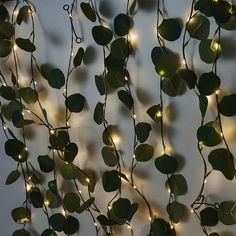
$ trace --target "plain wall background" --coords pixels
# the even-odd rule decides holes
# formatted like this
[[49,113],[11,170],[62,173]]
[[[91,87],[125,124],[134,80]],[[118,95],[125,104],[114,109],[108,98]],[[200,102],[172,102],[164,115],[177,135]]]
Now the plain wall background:
[[[103,162],[100,151],[103,146],[101,136],[103,131],[102,127],[96,125],[93,120],[93,111],[97,101],[103,101],[104,98],[99,96],[95,85],[94,76],[100,74],[103,68],[102,53],[102,48],[96,45],[91,35],[91,28],[98,23],[90,23],[79,10],[79,15],[73,15],[78,35],[82,30],[86,42],[80,45],[75,45],[74,54],[79,46],[90,47],[94,58],[87,64],[76,70],[72,75],[70,83],[69,93],[79,92],[87,98],[87,109],[78,115],[72,114],[73,135],[71,140],[79,142],[79,154],[75,162],[81,167],[94,169],[100,173],[108,169]],[[196,131],[200,123],[200,114],[197,98],[192,91],[187,91],[184,95],[172,98],[164,94],[164,104],[166,109],[164,113],[165,131],[165,136],[169,152],[178,156],[183,165],[179,172],[185,176],[188,182],[188,193],[177,198],[179,202],[184,203],[189,207],[199,192],[203,173],[203,164],[197,149]],[[147,108],[160,102],[159,97],[159,79],[154,69],[150,56],[152,48],[158,45],[155,35],[156,16],[155,1],[150,0],[152,7],[145,9],[140,9],[134,17],[134,31],[137,35],[137,50],[135,56],[130,58],[128,65],[132,82],[132,91],[135,98],[137,121],[146,121],[153,124],[151,135],[147,142],[153,145],[155,149],[155,158],[161,154],[160,128],[153,123],[146,113]],[[49,62],[66,72],[68,64],[70,41],[70,26],[68,16],[63,9],[63,4],[69,4],[73,1],[42,0],[33,2],[37,12],[35,16],[36,26],[36,43],[37,50],[35,54],[40,64]],[[0,208],[0,236],[10,236],[14,230],[22,227],[14,223],[10,214],[12,209],[21,205],[24,200],[24,188],[22,179],[9,186],[5,186],[5,180],[8,174],[16,167],[16,163],[4,153],[5,137],[1,131],[1,140],[0,191],[1,195]],[[158,172],[154,167],[154,158],[150,162],[137,164],[136,185],[145,193],[158,217],[168,219],[165,209],[168,201],[168,194],[164,187],[166,177]],[[127,166],[131,164],[132,156],[133,128],[129,113],[119,101],[116,93],[109,95],[107,117],[110,124],[118,124],[121,132],[121,141],[118,148],[123,151],[123,158]],[[236,59],[235,32],[222,31],[223,38],[227,38],[229,47],[223,47],[223,55],[218,64],[218,71],[222,81],[222,89],[227,93],[232,93],[236,91],[235,71]],[[235,181],[227,181],[220,172],[214,171],[209,178],[206,185],[205,194],[212,203],[236,199]],[[47,133],[45,128],[35,126],[33,140],[27,140],[30,156],[30,160],[38,169],[37,156],[47,154]],[[133,221],[134,235],[142,236],[146,234],[148,229],[148,213],[142,200],[132,189],[128,188],[127,195],[131,200],[140,202],[140,209]],[[60,103],[63,104],[63,98],[60,91],[49,89],[48,94],[43,103],[49,114],[50,120],[55,120],[55,124],[60,125],[56,118],[60,110]],[[179,17],[186,21],[191,5],[191,0],[166,0],[165,2],[169,17]],[[189,213],[184,222],[176,225],[177,235],[182,236],[197,235],[202,236],[201,228],[193,214]],[[126,0],[97,0],[97,6],[101,2],[110,8],[107,12],[102,11],[107,22],[112,26],[112,20],[116,14],[126,10]],[[192,60],[198,73],[211,71],[211,65],[205,64],[199,60],[198,49],[198,42],[192,40],[187,51],[187,61]],[[234,155],[236,151],[236,135],[235,117],[231,118],[223,118],[223,126],[226,138]],[[38,236],[46,227],[46,219],[40,209],[33,209],[31,228],[35,230],[31,235]],[[88,213],[77,216],[81,224],[79,235],[95,235],[93,223]],[[113,195],[104,192],[100,182],[95,189],[96,204],[105,212],[107,202]],[[21,76],[23,81],[29,78],[29,55],[19,50]],[[235,236],[236,226],[227,227],[219,223],[216,227],[212,227],[212,232],[217,231],[223,236]],[[207,116],[207,120],[213,120],[217,114],[214,108],[214,99],[212,95],[209,99],[210,105]],[[178,41],[171,43],[167,42],[166,45],[181,55],[182,36]],[[18,26],[17,36],[27,37],[32,25]],[[117,235],[129,235],[130,233],[125,225]],[[42,85],[47,86],[47,82],[43,78],[38,78],[38,89]],[[211,27],[214,31],[216,25],[211,19]],[[206,157],[210,149],[206,148],[204,152]],[[8,58],[7,65],[11,62],[13,58]],[[194,49],[194,58],[190,57]],[[62,185],[67,188],[68,183]],[[167,109],[172,115],[168,115]]]

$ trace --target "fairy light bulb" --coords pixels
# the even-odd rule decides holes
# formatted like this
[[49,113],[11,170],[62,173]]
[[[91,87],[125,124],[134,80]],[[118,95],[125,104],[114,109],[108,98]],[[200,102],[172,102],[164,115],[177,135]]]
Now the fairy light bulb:
[[96,228],[98,226],[99,225],[95,222],[94,224]]
[[134,119],[135,120],[137,116],[135,115],[137,114],[132,114],[132,119]]
[[187,63],[185,59],[183,59],[182,62],[183,65],[186,65]]
[[111,210],[112,208],[112,206],[110,204],[108,207],[108,210]]
[[90,181],[90,179],[88,178],[86,178],[86,182],[89,183]]
[[26,187],[27,192],[29,192],[32,188],[32,184],[28,183],[27,182]]
[[134,153],[133,155],[133,159],[136,159],[136,155]]
[[120,143],[120,138],[117,134],[113,134],[112,137],[112,139],[115,145],[119,145]]
[[127,227],[128,229],[132,229],[132,225],[130,224],[128,224]]
[[44,202],[45,205],[48,206],[49,206],[49,202],[50,203],[48,199],[45,199]]
[[13,49],[15,52],[18,48],[16,44],[17,43],[14,43],[13,48]]
[[214,92],[218,95],[220,94],[220,89],[218,89]]
[[157,111],[156,115],[159,119],[162,115],[162,112],[161,111]]
[[135,44],[137,42],[138,36],[136,32],[132,30],[131,30],[128,35],[129,35],[129,38],[132,44],[133,42]]
[[165,71],[164,70],[160,70],[159,72],[160,76],[164,76],[165,75]]

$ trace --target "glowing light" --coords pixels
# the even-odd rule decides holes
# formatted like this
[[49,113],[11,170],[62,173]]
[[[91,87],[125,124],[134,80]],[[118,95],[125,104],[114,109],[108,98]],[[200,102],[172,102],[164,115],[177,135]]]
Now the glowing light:
[[16,51],[18,48],[16,44],[14,42],[13,49],[14,50]]
[[171,229],[174,229],[174,227],[172,223],[169,225],[171,225]]
[[24,112],[22,110],[22,114],[24,117]]
[[55,134],[55,130],[50,130],[50,134],[52,135]]
[[62,214],[65,215],[66,215],[66,213],[64,209],[62,209]]
[[82,192],[80,189],[79,191],[80,195]]
[[37,81],[34,81],[34,84],[37,85]]
[[125,80],[128,81],[128,77],[126,76],[125,75]]
[[29,148],[25,147],[25,151],[28,151],[28,149]]
[[213,2],[218,3],[218,0],[212,0]]
[[137,33],[135,33],[132,29],[129,33],[129,37],[131,42],[133,43],[137,42],[138,37]]
[[152,221],[152,219],[153,218],[149,217],[149,221]]
[[161,111],[157,111],[156,115],[159,119],[162,115],[162,112]]
[[137,188],[136,185],[133,185],[133,188],[136,189]]
[[73,57],[74,53],[73,55],[73,51],[71,54],[71,57]]
[[50,204],[49,200],[46,199],[44,202],[45,205],[48,206],[49,206],[49,202]]
[[136,119],[137,115],[136,117],[136,114],[132,114],[132,119]]
[[203,141],[199,141],[199,145],[204,145],[204,142]]
[[26,110],[30,115],[31,111],[29,110]]
[[32,12],[29,8],[28,13],[31,14],[32,14]]
[[4,81],[2,85],[5,87],[6,87],[6,83]]
[[112,208],[112,206],[110,204],[108,207],[108,210],[111,210]]
[[23,157],[20,153],[18,156],[18,157],[20,161]]
[[27,192],[29,192],[32,188],[32,184],[28,183],[27,182],[26,187]]
[[90,181],[90,179],[88,178],[86,178],[86,182],[89,183]]
[[69,12],[69,17],[72,18],[72,14],[70,13]]
[[205,185],[207,182],[206,178],[204,181]]
[[221,91],[219,90],[221,89],[219,89],[214,92],[218,95],[219,95]]
[[26,217],[26,218],[21,219],[20,222],[20,223],[25,224],[29,222],[30,220],[30,219]]
[[68,127],[70,125],[69,121],[67,121],[66,124]]
[[13,16],[17,16],[18,15],[18,11],[16,9],[13,14],[15,15]]
[[4,122],[3,127],[3,128],[5,131],[8,127]]
[[97,227],[97,223],[96,222],[94,223],[95,227]]
[[133,155],[133,159],[136,159],[136,155],[134,153]]
[[222,137],[224,136],[222,131],[220,134],[221,138]]
[[118,145],[120,142],[120,137],[118,135],[114,134],[113,136],[112,134],[112,139],[115,145]]
[[169,187],[167,190],[168,193],[171,193],[171,191]]
[[187,63],[185,59],[183,59],[182,62],[183,65],[186,65]]
[[211,45],[211,49],[215,52],[220,51],[221,47],[222,46],[218,43],[214,41],[213,41]]
[[132,229],[132,225],[129,224],[127,227],[128,229]]
[[160,76],[164,76],[165,75],[165,71],[164,70],[160,70],[159,72]]
[[192,208],[190,212],[193,213],[194,213],[194,210]]

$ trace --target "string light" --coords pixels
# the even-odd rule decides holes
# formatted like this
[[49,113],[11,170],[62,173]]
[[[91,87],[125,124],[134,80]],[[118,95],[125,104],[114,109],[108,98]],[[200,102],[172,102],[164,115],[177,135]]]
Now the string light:
[[113,134],[112,137],[112,139],[115,145],[118,145],[120,142],[120,138],[117,134]]
[[30,115],[31,111],[29,110],[26,110]]
[[53,135],[55,134],[55,130],[50,130],[50,134]]
[[110,204],[108,207],[108,210],[111,210],[112,208],[112,206]]
[[15,44],[17,43],[14,43],[13,48],[15,51],[18,49],[17,45]]
[[3,127],[3,128],[5,131],[8,127],[4,122]]
[[205,185],[207,182],[206,178],[204,181]]
[[156,116],[156,117],[160,118],[162,116],[162,112],[161,111],[157,111]]
[[20,222],[21,224],[25,224],[29,222],[30,220],[30,219],[26,217],[26,218],[21,219]]
[[219,51],[221,49],[221,45],[213,40],[211,44],[211,49],[215,52]]
[[164,76],[165,75],[165,71],[164,70],[160,70],[159,72],[160,76]]
[[96,222],[94,223],[95,227],[97,227],[97,223]]
[[185,59],[183,59],[182,62],[183,65],[186,65],[187,63]]
[[80,189],[79,191],[80,195],[82,192]]
[[220,89],[219,89],[214,92],[218,95],[220,94]]
[[136,43],[138,38],[138,36],[132,29],[129,33],[129,38],[131,42],[132,43]]
[[133,159],[136,159],[136,155],[134,153],[133,155]]
[[136,117],[136,114],[132,114],[132,119],[136,119],[137,115]]
[[128,77],[126,76],[125,75],[125,80],[128,81]]
[[27,192],[29,192],[32,188],[32,184],[28,183],[27,182],[26,187]]
[[70,125],[69,121],[67,121],[66,124],[68,127]]
[[133,188],[136,189],[137,188],[136,185],[133,185]]
[[88,178],[86,178],[86,182],[89,183],[90,181],[90,179]]
[[47,206],[49,206],[49,202],[50,204],[49,200],[45,199],[44,204]]
[[130,224],[128,224],[127,227],[128,229],[132,229],[132,225]]
[[194,210],[192,208],[190,212],[193,213],[194,213]]

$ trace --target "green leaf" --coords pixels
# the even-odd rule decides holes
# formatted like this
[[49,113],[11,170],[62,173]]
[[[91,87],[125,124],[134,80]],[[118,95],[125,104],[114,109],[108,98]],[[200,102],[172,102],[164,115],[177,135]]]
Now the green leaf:
[[166,154],[164,154],[161,156],[156,158],[155,163],[155,165],[158,171],[159,170],[161,173],[166,174],[170,174],[174,173],[177,169],[178,165],[178,163],[175,157],[170,156]]
[[60,206],[60,202],[59,199],[56,194],[54,194],[49,188],[46,193],[46,199],[48,203],[48,207],[51,209],[58,208]]
[[118,159],[115,153],[115,151],[113,147],[109,147],[105,146],[104,148],[103,146],[101,153],[102,151],[102,157],[104,161],[105,164],[110,167],[115,167],[118,163]]
[[64,157],[65,161],[71,163],[69,162],[73,162],[75,158],[78,153],[78,146],[74,143],[70,143],[68,144],[67,144],[66,148],[65,146]]
[[96,15],[93,9],[89,3],[82,2],[80,5],[81,9],[83,13],[90,21],[95,22],[96,20]]
[[10,172],[8,176],[7,177],[5,184],[8,185],[12,184],[13,183],[18,180],[18,179],[20,176],[20,172],[17,170],[13,170],[15,171]]
[[119,199],[115,201],[112,205],[112,210],[115,216],[120,219],[122,220],[126,220],[128,218],[130,210],[131,210],[131,204],[129,200],[125,198],[119,198]]
[[107,68],[109,70],[113,68],[118,68],[116,69],[122,70],[125,66],[125,59],[123,58],[116,58],[111,55],[111,52],[105,59],[105,65]]
[[199,0],[195,3],[194,8],[196,10],[198,10],[202,13],[209,17],[212,16],[212,8],[211,3],[212,5],[212,0]]
[[207,72],[209,73],[204,73],[200,76],[197,87],[198,87],[200,93],[204,95],[210,95],[217,91],[218,90],[220,86],[221,82],[219,77],[213,72]]
[[19,96],[28,104],[33,104],[37,101],[38,97],[38,95],[37,91],[36,91],[30,87],[23,87],[25,88],[20,88],[19,91]]
[[133,25],[132,18],[129,16],[125,14],[120,13],[120,14],[117,15],[114,20],[114,27],[115,33],[119,36],[124,36],[128,34]]
[[218,219],[217,210],[214,208],[210,207],[207,207],[202,210],[201,210],[200,214],[201,224],[203,226],[214,226],[218,223]]
[[149,161],[153,156],[154,151],[152,146],[148,144],[140,144],[140,145],[136,147],[135,152],[135,158],[137,161],[144,162]]
[[197,135],[198,141],[202,144],[206,146],[211,147],[218,145],[222,140],[222,139],[220,135],[215,129],[214,127],[202,126],[200,127],[199,127],[197,131]]
[[221,48],[219,45],[218,47],[215,41],[211,39],[207,39],[202,41],[201,41],[199,45],[199,54],[202,61],[208,64],[214,63],[220,56],[221,52]]
[[114,222],[110,220],[104,215],[99,215],[97,218],[97,219],[101,225],[105,225],[108,226],[114,225]]
[[77,52],[74,58],[73,63],[75,67],[80,66],[84,57],[84,55],[85,53],[83,48],[81,47],[80,47]]
[[24,229],[20,229],[13,232],[12,236],[31,236],[31,234],[23,228]]
[[104,77],[95,75],[95,80],[96,86],[98,90],[98,91],[101,96],[105,94],[105,87],[104,83],[103,78]]
[[212,151],[210,153],[208,157],[208,159],[214,170],[216,170],[221,171],[224,176],[228,179],[231,180],[234,178],[235,174],[235,170],[234,163],[233,158],[234,160],[232,153],[230,153],[227,149],[223,148],[219,148]]
[[36,189],[32,191],[31,190],[30,194],[29,194],[32,205],[36,208],[42,208],[44,204],[44,200],[42,195],[40,191]]
[[49,140],[51,147],[49,148],[53,149],[62,150],[66,147],[69,142],[69,135],[67,131],[61,130],[56,130],[56,132],[55,133],[51,133],[49,139]]
[[171,225],[164,220],[160,218],[158,218],[154,219],[151,223],[151,235],[149,236],[176,236],[175,230],[171,228]]
[[64,197],[63,199],[63,203],[66,209],[71,213],[75,212],[80,206],[80,198],[78,194],[73,192],[67,192]]
[[52,88],[59,89],[63,87],[65,83],[65,78],[63,72],[59,69],[58,68],[56,69],[51,70],[47,79],[49,84]]
[[46,229],[42,232],[41,236],[57,236],[57,234],[51,229]]
[[25,155],[23,155],[25,151],[25,144],[22,142],[16,139],[10,139],[5,142],[5,153],[9,156],[10,156],[16,161],[24,161],[26,160]]
[[131,110],[133,106],[134,102],[132,96],[128,92],[124,90],[120,90],[118,93],[118,96],[119,100]]
[[85,101],[85,97],[82,95],[78,93],[71,95],[70,96],[66,98],[65,103],[66,106],[70,112],[73,112],[78,113],[82,111],[84,107]]
[[4,22],[9,16],[8,10],[6,9],[4,5],[1,5],[0,8],[0,22]]
[[65,216],[60,213],[58,213],[51,215],[51,217],[49,218],[49,222],[52,228],[56,231],[60,232],[62,231],[66,220]]
[[17,20],[16,18],[17,24],[21,25],[22,22],[24,22],[22,21],[27,22],[30,14],[29,13],[30,9],[29,6],[25,6],[21,7],[17,16]]
[[129,9],[130,16],[131,15],[133,15],[137,4],[137,0],[133,0],[133,1]]
[[104,111],[103,112],[104,106],[104,104],[100,102],[99,101],[96,105],[94,112],[94,120],[98,125],[102,124],[104,119],[103,115]]
[[230,10],[231,8],[230,2],[229,4],[228,2],[221,0],[217,0],[219,1],[212,1],[212,9],[213,17],[215,18],[216,22],[220,24],[221,23],[226,23],[230,20],[231,14]]
[[187,86],[191,89],[193,89],[195,86],[197,81],[197,77],[194,71],[191,71],[193,70],[182,68],[184,69],[180,69],[177,71],[177,75],[186,82]]
[[70,215],[66,218],[64,225],[63,226],[63,232],[67,235],[71,235],[76,233],[79,229],[79,221],[74,217]]
[[148,139],[149,135],[150,132],[152,128],[151,125],[145,122],[142,122],[138,123],[135,127],[135,132],[137,136],[138,141],[141,143],[145,142]]
[[29,52],[34,52],[36,49],[35,45],[28,39],[18,38],[17,38],[15,42],[16,42],[17,46],[23,50]]
[[232,31],[236,29],[236,19],[235,10],[235,6],[232,6],[233,10],[233,13],[230,18],[228,22],[224,23],[221,23],[221,27],[226,30]]
[[169,41],[174,41],[178,39],[180,37],[182,29],[182,25],[180,23],[177,19],[173,19],[169,18],[171,19],[164,19],[158,27],[158,33],[165,39]]
[[231,225],[236,224],[236,202],[234,201],[225,201],[221,203],[218,210],[218,216],[220,221],[225,225]]
[[170,78],[174,76],[176,72],[180,65],[179,61],[179,57],[177,54],[171,53],[165,53],[156,59],[155,69],[158,74],[163,77]]
[[16,208],[11,211],[11,215],[13,219],[16,223],[24,224],[26,222],[30,222],[31,217],[31,213],[30,209],[23,207],[19,207],[17,208]]
[[89,178],[88,189],[89,192],[94,192],[96,184],[97,179],[96,181],[96,175],[94,171],[93,170],[92,174],[89,174]]
[[49,180],[48,185],[49,189],[53,194],[58,195],[57,182],[57,180],[55,179],[50,181]]
[[178,223],[184,218],[186,211],[186,207],[182,204],[178,202],[174,201],[174,202],[169,203],[166,208],[167,211],[172,222],[174,223]]
[[166,182],[166,186],[168,190],[170,190],[171,193],[177,196],[178,195],[183,195],[187,193],[187,190],[188,188],[186,180],[184,176],[180,174],[175,174],[177,175],[171,175],[169,179]]
[[161,106],[159,103],[158,105],[154,105],[147,110],[146,112],[154,121],[158,123],[160,120],[162,115],[161,112]]
[[139,206],[138,203],[133,203],[130,208],[129,213],[127,218],[127,222],[128,220],[130,222],[132,219],[134,215],[138,209]]
[[48,155],[44,155],[42,156],[38,156],[38,160],[40,168],[40,170],[46,173],[48,173],[52,171],[53,169],[54,171],[55,165],[54,160],[52,160]]
[[111,170],[113,171],[107,171],[103,173],[102,180],[103,187],[106,192],[111,192],[119,189],[121,185],[121,181],[120,176],[119,176],[117,171],[115,170]]
[[68,164],[64,163],[61,167],[61,173],[62,177],[66,180],[71,180],[76,178],[78,174],[78,171],[76,166],[75,166],[71,163]]
[[13,25],[9,22],[5,21],[7,22],[0,22],[0,38],[3,39],[9,39],[13,36],[15,31]]
[[9,86],[2,85],[0,88],[0,97],[1,95],[4,99],[8,100],[12,100],[15,99],[16,95],[16,94],[13,88]]
[[220,102],[219,105],[219,112],[223,115],[228,117],[236,115],[236,104],[235,106],[236,100],[236,94],[232,94],[230,95],[224,96]]
[[117,126],[111,125],[110,125],[106,127],[103,132],[102,137],[104,144],[109,145],[107,146],[112,146],[114,141],[113,142],[113,138],[112,136],[116,134],[117,132],[118,134],[117,130]]
[[132,46],[126,38],[117,38],[119,39],[114,40],[111,45],[111,54],[114,58],[121,59],[125,59],[134,52]]
[[8,56],[10,54],[12,50],[12,43],[8,40],[0,39],[0,58]]
[[189,22],[186,27],[189,34],[191,38],[193,38],[203,41],[201,40],[205,40],[208,38],[210,29],[210,21],[204,16],[200,14],[198,14],[191,18]]
[[85,211],[91,207],[91,206],[94,202],[95,200],[96,199],[92,197],[90,198],[81,205],[80,206],[76,211],[76,212],[80,214],[81,213]]
[[104,26],[100,25],[98,26],[94,26],[92,29],[92,34],[95,41],[98,45],[105,46],[110,43],[113,37],[113,35],[112,31],[108,28]]
[[206,96],[200,94],[198,97],[199,99],[199,105],[202,117],[206,117],[205,116],[207,110],[208,104],[208,100]]
[[15,111],[15,113],[14,111],[12,115],[11,119],[12,117],[12,122],[15,127],[18,128],[23,128],[25,126],[33,124],[35,122],[32,120],[24,119],[24,118],[21,111]]
[[123,87],[124,86],[126,82],[125,77],[125,71],[123,69],[117,68],[112,68],[108,70],[107,75],[107,81],[110,87],[114,89],[121,87]]

